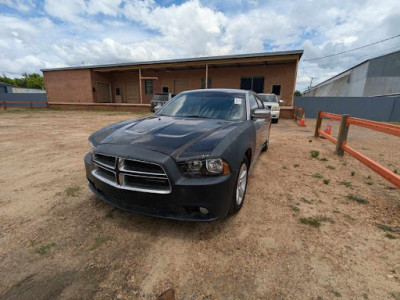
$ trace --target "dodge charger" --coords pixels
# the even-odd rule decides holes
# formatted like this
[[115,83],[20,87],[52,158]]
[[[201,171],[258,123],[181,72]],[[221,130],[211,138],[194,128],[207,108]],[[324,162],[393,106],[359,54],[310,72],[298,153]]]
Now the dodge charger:
[[141,214],[179,220],[211,221],[238,212],[244,204],[249,173],[261,152],[268,150],[271,122],[271,113],[254,92],[230,89],[209,89],[183,92],[176,96],[154,114],[146,117],[132,119],[109,125],[90,135],[89,139],[90,151],[84,159],[89,187],[97,197],[116,207],[128,211]]

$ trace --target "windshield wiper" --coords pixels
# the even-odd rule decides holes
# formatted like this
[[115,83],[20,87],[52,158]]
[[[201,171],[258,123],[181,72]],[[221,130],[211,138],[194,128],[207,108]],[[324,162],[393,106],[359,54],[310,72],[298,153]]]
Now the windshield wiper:
[[195,115],[183,115],[185,116],[180,116],[185,118],[187,117],[192,118],[206,118],[201,116]]

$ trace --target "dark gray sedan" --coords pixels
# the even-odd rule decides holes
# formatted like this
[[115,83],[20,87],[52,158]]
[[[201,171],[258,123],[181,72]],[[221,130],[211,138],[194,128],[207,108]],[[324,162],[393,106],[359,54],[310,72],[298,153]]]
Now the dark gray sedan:
[[97,196],[110,204],[127,211],[165,218],[185,220],[211,221],[239,211],[244,202],[249,172],[254,165],[261,151],[267,151],[270,136],[271,114],[256,94],[250,91],[227,89],[209,89],[183,92],[170,101],[153,115],[142,118],[128,120],[107,126],[92,134],[88,139],[92,149],[85,157],[86,174],[89,181],[89,187]]

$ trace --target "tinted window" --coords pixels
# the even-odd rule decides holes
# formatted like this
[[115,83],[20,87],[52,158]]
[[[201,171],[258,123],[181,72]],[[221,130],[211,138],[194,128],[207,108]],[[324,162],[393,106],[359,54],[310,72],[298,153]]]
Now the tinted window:
[[179,117],[194,117],[218,119],[233,120],[245,120],[246,116],[245,111],[245,94],[241,93],[209,92],[192,92],[188,93],[183,93],[177,96],[155,114],[160,115]]
[[281,85],[273,85],[272,89],[272,93],[276,95],[280,95],[281,93]]
[[153,92],[153,80],[145,80],[145,93],[148,94],[152,94]]
[[246,90],[251,90],[257,93],[263,93],[264,89],[264,77],[245,77],[241,78],[241,84],[240,88]]

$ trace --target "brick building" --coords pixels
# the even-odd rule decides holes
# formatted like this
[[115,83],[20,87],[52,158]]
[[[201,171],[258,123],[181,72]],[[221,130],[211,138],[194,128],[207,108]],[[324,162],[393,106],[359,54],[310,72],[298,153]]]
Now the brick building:
[[179,93],[186,90],[205,88],[232,88],[251,89],[260,93],[275,93],[283,100],[285,106],[292,106],[297,72],[298,63],[302,55],[302,50],[291,51],[209,57],[145,62],[123,63],[119,64],[43,69],[44,79],[49,103],[62,104],[125,103],[136,105],[149,104],[154,93],[162,92]]

